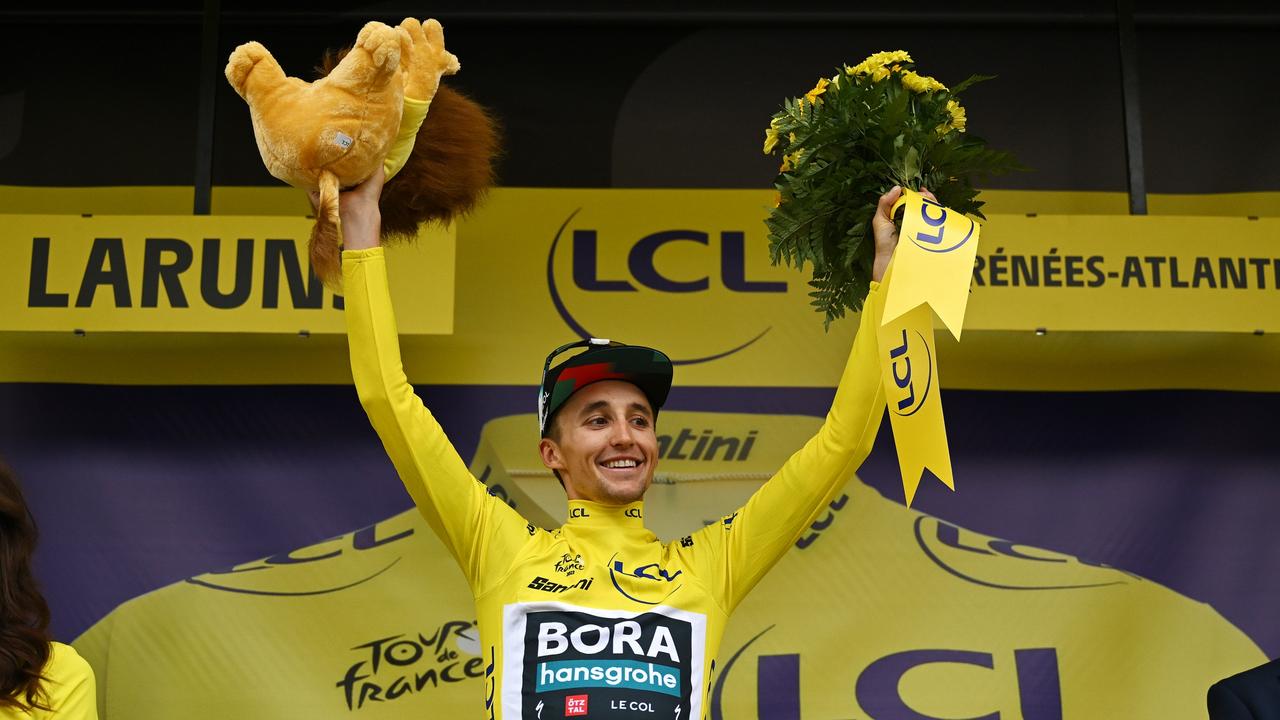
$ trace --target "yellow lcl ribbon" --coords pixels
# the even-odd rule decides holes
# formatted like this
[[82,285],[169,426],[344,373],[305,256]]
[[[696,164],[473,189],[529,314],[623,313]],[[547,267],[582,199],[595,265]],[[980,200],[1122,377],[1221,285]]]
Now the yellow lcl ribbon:
[[892,210],[905,206],[900,238],[891,267],[886,274],[887,294],[881,324],[877,333],[885,394],[901,471],[906,502],[910,507],[924,471],[929,470],[951,489],[955,489],[940,396],[940,386],[933,318],[934,312],[956,339],[960,338],[981,227],[966,215],[949,209],[907,188]]

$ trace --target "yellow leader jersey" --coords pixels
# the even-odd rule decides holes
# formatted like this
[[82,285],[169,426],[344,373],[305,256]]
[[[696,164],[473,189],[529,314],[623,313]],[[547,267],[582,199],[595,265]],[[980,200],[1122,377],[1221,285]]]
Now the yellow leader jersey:
[[714,659],[731,612],[826,508],[869,452],[884,411],[874,333],[881,314],[881,292],[875,283],[867,299],[857,338],[830,411],[819,432],[737,511],[681,539],[664,544],[645,527],[643,503],[612,506],[571,500],[566,525],[550,531],[534,526],[474,478],[407,380],[402,367],[382,248],[343,252],[345,305],[353,376],[361,402],[416,506],[459,564],[475,598],[485,676],[484,718],[701,718],[706,715],[708,691],[716,672]]

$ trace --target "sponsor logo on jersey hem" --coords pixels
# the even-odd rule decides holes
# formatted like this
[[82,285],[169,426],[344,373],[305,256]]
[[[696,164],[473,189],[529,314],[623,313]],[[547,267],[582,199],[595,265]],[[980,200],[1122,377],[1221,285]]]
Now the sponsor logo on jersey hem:
[[589,711],[589,695],[585,694],[578,695],[566,696],[565,701],[565,716],[576,716],[587,715]]

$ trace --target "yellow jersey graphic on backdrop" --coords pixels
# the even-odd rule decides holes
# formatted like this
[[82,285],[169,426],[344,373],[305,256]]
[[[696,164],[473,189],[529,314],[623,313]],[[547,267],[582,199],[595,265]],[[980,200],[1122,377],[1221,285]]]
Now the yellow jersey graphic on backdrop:
[[[738,608],[727,628],[702,715],[713,720],[870,717],[874,720],[999,716],[1029,720],[1113,717],[1170,719],[1203,717],[1204,691],[1214,680],[1265,660],[1256,645],[1208,606],[1117,569],[973,532],[890,501],[855,479]],[[297,550],[191,578],[124,603],[74,643],[97,671],[103,718],[221,720],[231,717],[324,718],[482,717],[489,660],[481,654],[470,590],[452,558],[416,511],[409,510],[379,523]],[[675,539],[738,506],[821,424],[820,418],[666,411],[661,422],[662,471],[646,498],[646,524],[662,538]],[[470,469],[498,496],[543,528],[565,520],[563,492],[539,462],[531,440],[532,414],[495,419],[486,425]],[[530,580],[551,611],[574,584],[602,582],[568,556]],[[646,636],[647,647],[662,655],[664,640]],[[703,436],[703,454],[692,457]]]

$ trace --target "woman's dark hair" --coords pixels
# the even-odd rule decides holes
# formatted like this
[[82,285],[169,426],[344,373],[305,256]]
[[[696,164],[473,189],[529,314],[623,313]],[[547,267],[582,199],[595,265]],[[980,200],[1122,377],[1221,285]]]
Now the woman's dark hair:
[[50,617],[48,606],[39,590],[31,568],[31,561],[38,535],[36,524],[27,507],[20,488],[8,468],[0,461],[0,709],[8,707],[49,710],[42,683],[45,679],[42,673],[49,658],[51,639],[48,632]]

